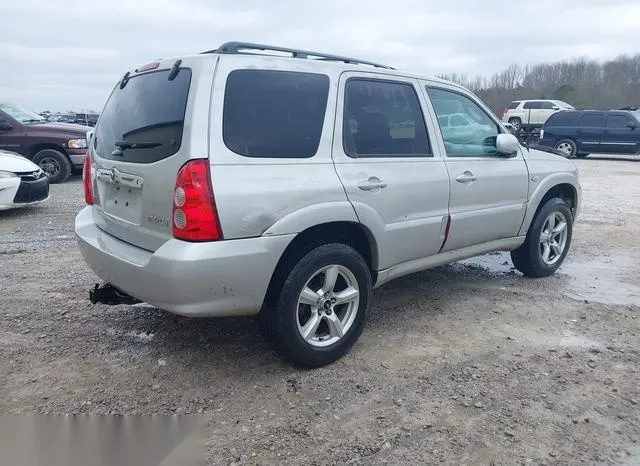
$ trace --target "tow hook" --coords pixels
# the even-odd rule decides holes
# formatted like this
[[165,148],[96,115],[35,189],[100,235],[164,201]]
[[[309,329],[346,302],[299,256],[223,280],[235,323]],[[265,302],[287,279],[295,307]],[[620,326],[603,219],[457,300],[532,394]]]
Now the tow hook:
[[110,305],[118,305],[125,304],[130,305],[140,303],[141,301],[125,293],[109,283],[106,283],[100,286],[97,282],[94,287],[89,290],[89,298],[92,304],[100,303]]

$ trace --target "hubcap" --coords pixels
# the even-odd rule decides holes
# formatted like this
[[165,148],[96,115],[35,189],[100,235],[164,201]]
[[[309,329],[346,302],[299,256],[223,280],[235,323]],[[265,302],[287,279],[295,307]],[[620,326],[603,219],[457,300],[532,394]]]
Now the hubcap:
[[44,157],[46,158],[41,159],[39,165],[42,169],[49,177],[53,177],[57,175],[60,171],[60,166],[58,162],[54,159],[49,157]]
[[345,267],[338,265],[330,265],[319,270],[311,276],[303,288],[297,303],[297,327],[303,339],[312,346],[323,347],[336,343],[349,331],[355,320],[359,305],[359,289],[357,281],[351,271]]
[[558,144],[557,149],[558,150],[565,153],[570,156],[573,155],[573,148],[571,144],[566,142],[565,142]]
[[544,223],[540,237],[540,252],[542,261],[548,265],[553,265],[559,261],[566,247],[568,235],[568,229],[567,220],[563,213],[559,212],[554,212],[547,217]]

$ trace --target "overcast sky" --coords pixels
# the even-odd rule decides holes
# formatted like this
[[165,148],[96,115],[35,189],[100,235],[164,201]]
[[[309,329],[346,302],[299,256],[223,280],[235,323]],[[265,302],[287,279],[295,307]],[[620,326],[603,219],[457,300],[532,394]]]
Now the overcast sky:
[[0,101],[9,101],[37,111],[92,108],[101,109],[112,87],[125,71],[156,58],[198,53],[215,47],[228,40],[252,41],[353,56],[428,75],[455,72],[473,75],[494,73],[512,63],[527,64],[585,56],[599,60],[611,59],[621,54],[640,53],[640,0],[623,0],[615,4],[606,0],[548,0],[526,1],[488,0],[272,0],[241,0],[236,2],[212,0],[15,0],[2,2],[0,9]]

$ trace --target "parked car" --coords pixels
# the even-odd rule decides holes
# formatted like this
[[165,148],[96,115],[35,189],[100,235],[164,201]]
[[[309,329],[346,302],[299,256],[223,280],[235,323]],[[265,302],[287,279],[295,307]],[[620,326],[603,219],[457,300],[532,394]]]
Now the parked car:
[[[76,217],[75,228],[81,253],[89,267],[105,282],[90,289],[90,301],[111,304],[146,302],[173,313],[196,317],[257,315],[263,332],[282,354],[299,365],[320,366],[340,358],[356,341],[363,330],[372,299],[372,289],[404,275],[496,250],[510,251],[515,267],[529,277],[542,277],[554,273],[563,262],[570,247],[573,223],[580,209],[581,190],[575,165],[564,157],[536,150],[526,151],[477,97],[461,86],[446,81],[415,76],[366,61],[306,51],[242,43],[230,43],[199,55],[157,61],[127,72],[112,91],[91,140],[84,171],[85,206]],[[438,125],[438,118],[453,110],[493,132],[459,143]]]
[[569,157],[585,157],[591,153],[630,155],[640,155],[640,112],[615,110],[605,111],[588,111],[564,111],[556,114],[549,118],[543,127],[539,144],[555,148],[564,153]]
[[65,123],[75,123],[76,121],[76,115],[67,113],[65,114],[61,113],[57,113],[49,116],[48,121],[52,122]]
[[462,144],[473,143],[483,137],[490,137],[495,136],[495,126],[491,124],[487,124],[486,120],[481,120],[484,124],[480,123],[473,119],[476,115],[471,116],[465,113],[456,113],[452,114],[446,114],[438,117],[439,124],[444,137],[447,141]]
[[51,123],[36,113],[10,104],[0,103],[0,149],[9,150],[16,152],[26,157],[42,168],[47,175],[50,183],[59,183],[68,179],[74,168],[81,170],[87,148],[86,133],[93,128],[86,126],[62,123]]
[[15,152],[0,150],[0,210],[3,210],[37,204],[49,198],[49,182],[47,177],[43,170],[32,162]]
[[546,120],[554,113],[563,110],[571,110],[575,108],[566,102],[555,100],[521,100],[519,101],[512,101],[504,111],[501,121],[510,123],[515,131],[520,131],[521,129],[528,130],[542,127]]
[[94,113],[76,113],[74,120],[75,123],[93,127],[96,125],[99,115]]

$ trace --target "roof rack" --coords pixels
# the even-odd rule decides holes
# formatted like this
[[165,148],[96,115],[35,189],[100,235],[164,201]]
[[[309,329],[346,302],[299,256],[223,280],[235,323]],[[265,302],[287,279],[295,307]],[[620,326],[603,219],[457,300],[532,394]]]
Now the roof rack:
[[328,54],[317,52],[286,48],[261,44],[234,41],[225,43],[216,49],[202,52],[202,54],[218,53],[219,54],[251,54],[246,51],[256,50],[254,51],[266,51],[287,53],[291,54],[291,58],[313,59],[329,61],[337,61],[352,64],[362,64],[380,68],[393,69],[392,67],[372,62],[347,57]]

